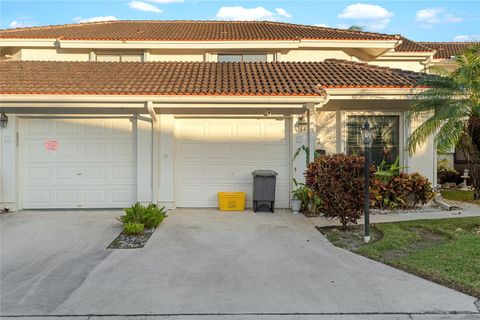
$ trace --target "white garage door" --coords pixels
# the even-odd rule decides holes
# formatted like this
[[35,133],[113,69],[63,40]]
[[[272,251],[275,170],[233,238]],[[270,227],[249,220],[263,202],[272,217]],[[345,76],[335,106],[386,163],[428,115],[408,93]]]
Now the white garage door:
[[21,158],[20,176],[23,182],[21,195],[24,208],[36,209],[41,208],[119,208],[131,205],[136,197],[135,144],[134,123],[130,118],[114,119],[105,118],[95,119],[77,118],[51,119],[22,119],[21,124],[20,142]]
[[271,119],[176,119],[175,125],[176,147],[176,187],[175,191],[176,205],[180,207],[217,207],[217,193],[221,191],[242,191],[247,193],[247,206],[252,207],[252,177],[251,172],[256,169],[272,169],[278,172],[276,194],[276,208],[286,208],[289,204],[289,183],[290,179],[289,166],[290,168],[288,124],[284,119],[279,120]]

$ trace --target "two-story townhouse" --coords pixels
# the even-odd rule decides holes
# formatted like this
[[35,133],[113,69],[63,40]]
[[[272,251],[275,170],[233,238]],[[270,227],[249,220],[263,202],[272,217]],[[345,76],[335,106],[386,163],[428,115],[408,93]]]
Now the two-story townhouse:
[[273,169],[277,171],[276,207],[289,207],[293,178],[302,179],[306,159],[292,159],[297,149],[304,144],[309,147],[311,160],[314,148],[330,153],[362,153],[361,128],[367,120],[375,128],[374,161],[394,161],[398,157],[408,171],[419,171],[435,183],[436,153],[431,140],[412,156],[405,152],[405,142],[410,132],[419,124],[406,122],[405,113],[414,94],[421,89],[414,86],[436,51],[401,36],[274,22],[178,21],[111,21],[105,22],[0,30],[1,51],[0,108],[8,118],[7,126],[1,129],[1,191],[0,206],[13,208],[106,208],[125,207],[136,201],[155,202],[171,207],[215,207],[217,191],[246,191],[249,207],[252,184],[251,171],[255,169]]

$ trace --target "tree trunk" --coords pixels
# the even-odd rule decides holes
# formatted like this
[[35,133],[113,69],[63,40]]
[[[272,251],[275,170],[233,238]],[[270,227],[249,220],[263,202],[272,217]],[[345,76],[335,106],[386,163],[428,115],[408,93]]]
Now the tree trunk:
[[480,170],[479,166],[480,156],[480,117],[475,115],[470,117],[468,121],[467,131],[469,137],[467,137],[468,143],[468,152],[469,154],[467,158],[470,174],[472,180],[472,184],[475,189],[475,199],[480,199]]

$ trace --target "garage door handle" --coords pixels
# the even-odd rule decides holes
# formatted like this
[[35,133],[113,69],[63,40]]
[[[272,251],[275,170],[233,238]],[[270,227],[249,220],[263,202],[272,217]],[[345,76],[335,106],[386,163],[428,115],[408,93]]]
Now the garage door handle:
[[77,175],[83,175],[83,173],[77,173]]

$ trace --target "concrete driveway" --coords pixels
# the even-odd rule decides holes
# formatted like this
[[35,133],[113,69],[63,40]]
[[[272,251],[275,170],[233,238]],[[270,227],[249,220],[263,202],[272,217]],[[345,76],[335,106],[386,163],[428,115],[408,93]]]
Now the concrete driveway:
[[155,315],[161,318],[172,316],[176,319],[375,319],[478,319],[480,315],[474,304],[476,299],[387,266],[332,246],[313,226],[308,219],[285,212],[275,213],[223,213],[211,210],[178,210],[172,212],[150,239],[145,248],[133,250],[109,250],[105,249],[121,230],[121,225],[113,220],[120,213],[115,211],[23,212],[1,215],[1,315],[67,315],[93,319],[98,315],[108,315],[123,319],[120,315]]

